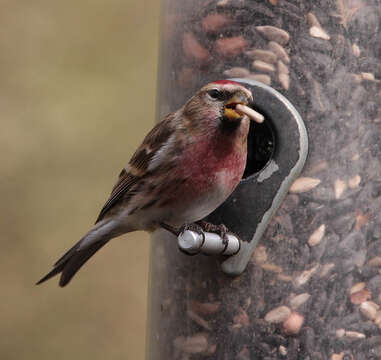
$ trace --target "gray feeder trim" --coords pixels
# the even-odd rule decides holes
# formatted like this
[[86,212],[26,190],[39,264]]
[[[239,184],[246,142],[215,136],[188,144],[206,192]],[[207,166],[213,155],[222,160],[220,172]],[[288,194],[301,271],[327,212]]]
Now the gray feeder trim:
[[[241,240],[241,248],[237,254],[226,259],[221,265],[223,272],[232,275],[238,275],[244,271],[250,259],[256,245],[263,234],[271,218],[278,208],[293,182],[300,173],[304,165],[308,151],[308,139],[306,130],[303,120],[292,104],[282,95],[272,88],[257,81],[238,78],[233,80],[241,83],[252,91],[254,100],[253,108],[266,117],[264,123],[258,126],[269,126],[273,134],[274,149],[270,159],[261,170],[243,179],[230,197],[217,209],[210,215],[205,220],[214,224],[223,224]],[[248,151],[250,152],[250,142]]]

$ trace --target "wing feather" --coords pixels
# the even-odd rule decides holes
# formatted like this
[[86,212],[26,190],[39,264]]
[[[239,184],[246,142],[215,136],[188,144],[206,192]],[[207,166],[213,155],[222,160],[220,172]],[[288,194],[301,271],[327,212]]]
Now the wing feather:
[[[152,172],[159,164],[163,157],[158,160],[158,154],[160,154],[160,150],[164,148],[175,130],[173,122],[174,114],[169,114],[164,120],[159,123],[148,133],[143,142],[136,151],[129,162],[126,168],[122,170],[116,183],[113,188],[109,198],[103,207],[96,221],[96,223],[103,219],[109,210],[121,201],[121,199],[128,201],[135,195],[136,191],[134,191],[138,183],[142,181],[147,174]],[[149,165],[155,160],[155,166],[153,167]]]

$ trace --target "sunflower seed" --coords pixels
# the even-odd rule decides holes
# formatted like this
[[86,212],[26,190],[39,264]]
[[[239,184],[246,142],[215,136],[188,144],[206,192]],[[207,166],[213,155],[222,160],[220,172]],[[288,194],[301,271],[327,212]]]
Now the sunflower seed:
[[276,62],[277,58],[276,54],[274,52],[267,50],[256,49],[252,49],[245,52],[246,55],[251,58],[263,61],[263,62],[270,63],[272,64]]
[[238,55],[241,54],[248,45],[248,43],[246,39],[242,36],[237,36],[233,37],[229,37],[223,38],[216,40],[214,47],[216,53],[222,56],[230,58]]
[[293,297],[289,302],[290,306],[293,310],[295,310],[299,307],[305,303],[310,299],[311,295],[308,293],[303,293]]
[[278,73],[278,78],[280,83],[285,90],[288,90],[290,85],[290,79],[289,75],[284,73],[280,73],[279,75]]
[[355,284],[351,287],[350,292],[350,294],[352,294],[360,291],[364,289],[366,285],[365,282],[359,282]]
[[361,53],[361,51],[358,45],[357,44],[353,44],[352,47],[352,49],[354,56],[359,57]]
[[291,314],[291,310],[286,306],[279,306],[266,314],[264,320],[270,323],[281,323],[287,319]]
[[315,246],[320,243],[320,242],[324,236],[325,232],[325,224],[322,224],[312,233],[308,240],[308,244],[312,247]]
[[286,51],[281,45],[276,42],[272,41],[271,40],[268,44],[268,48],[282,61],[285,63],[290,63],[290,59],[289,56]]
[[273,65],[260,60],[255,60],[252,64],[253,68],[256,70],[266,72],[270,72],[270,73],[275,71],[275,67]]
[[198,333],[194,335],[186,337],[184,336],[180,336],[174,339],[174,347],[186,353],[193,354],[203,353],[207,351],[209,343],[208,342],[208,338],[206,334],[202,333]]
[[354,339],[362,339],[366,338],[365,334],[359,332],[353,331],[346,331],[345,334],[346,337]]
[[246,77],[249,79],[252,79],[263,83],[267,85],[271,85],[271,77],[269,75],[263,74],[256,74],[252,73]]
[[193,33],[188,32],[184,34],[183,39],[183,49],[185,54],[190,58],[196,61],[202,63],[208,63],[211,57],[207,49],[204,48],[196,38]]
[[367,318],[372,320],[375,319],[377,311],[379,310],[379,306],[375,303],[371,301],[366,301],[362,303],[361,302],[360,309],[359,307],[361,313]]
[[317,270],[319,268],[319,264],[316,264],[315,266],[308,270],[306,270],[301,273],[294,279],[294,283],[295,287],[299,287],[305,285],[311,278]]
[[334,184],[335,196],[336,199],[339,199],[345,191],[347,189],[347,185],[346,181],[338,179],[337,179]]
[[225,15],[217,13],[213,13],[215,14],[210,14],[205,17],[202,21],[202,26],[203,30],[207,33],[215,33],[220,31],[229,25],[232,21],[230,18]]
[[289,192],[294,193],[301,193],[306,192],[311,190],[320,184],[321,180],[316,178],[305,177],[301,177],[297,179],[296,179],[290,188]]
[[275,41],[281,45],[283,45],[287,44],[290,38],[290,37],[289,33],[284,30],[277,27],[271,26],[257,26],[256,28],[258,32],[262,34],[265,38],[271,41]]
[[367,265],[377,267],[381,267],[381,256],[378,256],[374,257],[370,260],[368,261]]
[[247,77],[250,73],[251,72],[247,69],[242,67],[234,67],[224,71],[223,74],[228,77],[239,77],[237,78],[243,77],[241,78]]
[[348,180],[348,184],[351,189],[353,189],[359,186],[359,185],[361,181],[361,177],[358,175],[357,175],[353,177]]
[[289,73],[289,69],[280,59],[277,63],[277,68],[279,73],[286,74],[288,75]]
[[330,36],[321,28],[316,26],[312,26],[309,31],[310,35],[314,37],[323,39],[324,40],[330,40]]

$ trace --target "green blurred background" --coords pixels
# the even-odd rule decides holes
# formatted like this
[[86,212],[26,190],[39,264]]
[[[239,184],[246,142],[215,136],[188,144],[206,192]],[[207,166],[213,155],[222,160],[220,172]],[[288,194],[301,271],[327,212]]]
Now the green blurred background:
[[38,287],[33,284],[49,270],[52,264],[89,229],[106,199],[119,172],[154,122],[160,1],[150,0],[75,0],[35,0],[1,1],[0,26],[0,108],[1,194],[0,208],[1,234],[0,267],[1,275],[0,328],[0,359],[142,359],[144,355],[147,299],[148,257],[148,234],[134,233],[114,240],[94,257],[80,272],[68,287],[60,289],[56,278]]

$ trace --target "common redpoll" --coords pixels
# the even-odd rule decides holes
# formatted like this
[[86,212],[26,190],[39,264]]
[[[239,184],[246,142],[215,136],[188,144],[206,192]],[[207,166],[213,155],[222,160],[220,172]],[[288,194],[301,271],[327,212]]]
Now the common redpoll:
[[264,119],[247,105],[253,101],[251,92],[240,84],[232,81],[223,80],[211,83],[205,86],[198,92],[179,110],[168,115],[150,131],[127,165],[121,172],[108,200],[102,209],[94,225],[87,234],[57,261],[52,270],[37,283],[38,285],[61,272],[59,286],[65,286],[85,262],[111,239],[125,233],[137,230],[153,231],[159,228],[175,228],[201,220],[223,203],[236,187],[241,179],[246,165],[247,141],[250,119],[260,122]]

